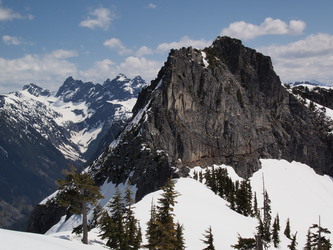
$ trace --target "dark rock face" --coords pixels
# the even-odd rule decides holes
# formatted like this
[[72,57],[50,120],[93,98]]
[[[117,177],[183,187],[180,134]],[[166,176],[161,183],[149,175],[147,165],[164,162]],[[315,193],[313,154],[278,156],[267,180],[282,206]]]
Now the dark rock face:
[[240,41],[226,37],[220,37],[214,41],[212,46],[202,51],[190,48],[172,50],[165,65],[151,85],[140,93],[138,101],[134,109],[134,119],[110,150],[97,160],[91,170],[100,184],[106,179],[118,183],[129,179],[138,186],[137,199],[163,185],[167,178],[173,174],[184,175],[186,166],[218,164],[226,163],[233,166],[238,174],[246,178],[260,168],[259,158],[281,158],[307,163],[320,173],[333,175],[332,154],[332,137],[328,133],[328,126],[282,87],[279,77],[274,72],[270,58],[242,45]]
[[35,84],[31,83],[32,84],[26,85],[23,87],[23,90],[26,90],[31,94],[37,97],[40,96],[50,96],[50,94],[51,94],[49,90],[45,89],[44,89],[40,87]]
[[[225,37],[218,37],[210,47],[202,50],[187,48],[171,51],[168,59],[151,85],[141,91],[136,104],[133,109],[133,118],[116,140],[112,142],[109,148],[94,161],[88,170],[100,186],[106,181],[118,184],[128,180],[137,187],[136,200],[140,200],[145,195],[163,186],[169,177],[187,176],[189,167],[224,163],[233,166],[236,172],[243,177],[248,177],[260,168],[259,158],[281,158],[303,162],[311,166],[318,172],[333,175],[333,151],[332,134],[329,134],[329,126],[313,112],[302,104],[296,97],[282,86],[279,78],[274,72],[270,58],[242,45],[241,41]],[[40,217],[36,216],[35,221]]]

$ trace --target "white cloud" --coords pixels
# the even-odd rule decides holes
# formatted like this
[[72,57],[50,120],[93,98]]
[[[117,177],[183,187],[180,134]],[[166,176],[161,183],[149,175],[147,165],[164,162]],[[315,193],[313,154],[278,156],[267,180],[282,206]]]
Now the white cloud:
[[271,56],[276,72],[280,76],[282,81],[286,82],[308,80],[315,80],[329,84],[333,83],[333,35],[318,33],[320,34],[311,35],[302,40],[297,41],[286,45],[275,45],[259,48],[257,49],[261,52],[267,55]]
[[2,38],[3,42],[8,45],[19,45],[23,43],[22,39],[14,36],[4,35]]
[[58,84],[70,75],[76,76],[77,72],[76,65],[64,59],[66,59],[77,55],[75,51],[57,50],[48,54],[40,55],[28,54],[21,58],[11,59],[0,58],[0,70],[1,74],[0,79],[0,85],[2,85],[2,89],[9,84],[19,84],[23,85],[32,82],[39,84],[43,84],[43,86],[50,89],[54,89],[53,84]]
[[181,38],[179,42],[163,43],[159,45],[158,46],[156,50],[157,50],[157,52],[161,53],[169,51],[171,49],[178,49],[183,47],[187,47],[191,46],[195,48],[202,49],[210,45],[211,45],[211,41],[203,40],[205,39],[197,40],[193,40],[186,36],[185,36]]
[[135,55],[140,57],[146,55],[151,55],[153,54],[153,50],[150,48],[146,46],[143,46],[139,48],[135,53]]
[[149,9],[156,9],[157,7],[157,5],[152,3],[149,3],[148,6]]
[[100,61],[96,61],[92,67],[84,71],[79,71],[79,78],[85,81],[102,82],[109,78],[113,75],[117,75],[118,73],[116,67],[116,63],[115,63],[109,59],[105,59]]
[[[21,13],[15,12],[11,9],[0,6],[0,21],[10,21],[16,19],[27,19],[32,20],[34,18],[33,16],[29,14],[30,15],[23,15],[19,14]],[[1,1],[0,3],[1,5]]]
[[302,33],[306,26],[306,23],[300,20],[292,20],[288,23],[285,22],[279,19],[273,19],[269,17],[264,20],[264,22],[259,25],[248,23],[242,21],[231,23],[228,28],[224,28],[220,34],[241,39],[248,40],[253,39],[259,36],[268,35],[298,35]]
[[120,64],[117,68],[119,72],[123,73],[129,77],[133,77],[139,75],[144,79],[147,81],[154,79],[157,75],[158,72],[163,64],[164,63],[160,61],[150,60],[146,58],[142,57],[135,57],[131,56],[131,57],[126,58],[124,62]]
[[122,62],[118,64],[114,62],[109,59],[105,59],[100,61],[95,62],[92,67],[88,69],[83,71],[79,71],[78,77],[84,81],[103,82],[108,78],[112,78],[121,73],[122,73],[131,78],[139,75],[147,81],[154,79],[163,64],[163,62],[151,60],[143,57],[137,57],[129,56]]
[[114,14],[109,10],[111,9],[103,8],[98,8],[90,12],[90,15],[84,20],[80,22],[80,26],[82,27],[86,27],[91,29],[100,28],[107,30],[114,18]]
[[124,55],[132,53],[132,51],[122,44],[121,40],[116,38],[112,38],[108,40],[106,40],[103,44],[103,45],[113,50],[117,51],[119,55]]

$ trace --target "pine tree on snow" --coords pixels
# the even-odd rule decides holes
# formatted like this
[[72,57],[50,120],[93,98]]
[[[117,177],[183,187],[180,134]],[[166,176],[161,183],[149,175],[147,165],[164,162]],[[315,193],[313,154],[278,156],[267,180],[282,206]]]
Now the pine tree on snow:
[[272,238],[274,246],[276,249],[279,245],[280,241],[279,233],[280,229],[279,221],[279,217],[278,214],[274,220],[272,227],[273,227],[272,230]]
[[291,239],[290,230],[290,224],[289,217],[287,220],[286,227],[284,231],[284,235],[289,239]]
[[64,180],[58,180],[58,187],[59,191],[58,196],[59,205],[61,206],[68,207],[71,212],[75,214],[82,215],[82,230],[83,234],[82,241],[84,244],[88,244],[88,222],[87,217],[89,204],[95,204],[98,200],[104,197],[100,194],[99,187],[95,185],[94,181],[88,173],[78,173],[73,167],[67,173]]
[[291,244],[289,245],[288,246],[289,249],[292,250],[296,250],[297,248],[296,247],[298,244],[296,240],[297,233],[296,231],[295,236],[294,234],[291,240]]
[[214,243],[214,235],[213,237],[211,226],[206,230],[205,229],[204,239],[202,239],[202,242],[206,244],[207,246],[202,250],[215,250]]

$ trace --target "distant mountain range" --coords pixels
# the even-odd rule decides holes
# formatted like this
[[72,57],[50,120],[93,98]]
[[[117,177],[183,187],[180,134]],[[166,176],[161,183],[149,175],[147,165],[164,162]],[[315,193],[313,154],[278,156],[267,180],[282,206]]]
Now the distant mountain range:
[[62,177],[61,173],[62,169],[67,169],[70,164],[80,167],[88,165],[90,161],[100,154],[121,130],[131,116],[133,107],[139,93],[146,83],[140,76],[130,79],[120,73],[114,80],[107,79],[103,84],[95,84],[91,82],[84,82],[68,77],[55,94],[32,83],[23,87],[23,90],[0,96],[0,208],[0,227],[18,228],[22,226],[21,220],[26,219],[34,205],[56,189],[56,180]]

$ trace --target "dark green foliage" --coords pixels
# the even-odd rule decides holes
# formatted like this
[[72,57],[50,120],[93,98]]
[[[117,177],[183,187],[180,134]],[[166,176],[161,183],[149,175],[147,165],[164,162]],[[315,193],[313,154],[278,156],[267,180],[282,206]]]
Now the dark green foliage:
[[265,242],[269,243],[271,240],[271,233],[270,229],[271,223],[271,208],[270,204],[271,202],[268,195],[267,191],[265,191],[264,194],[263,214],[263,228],[264,230],[262,236],[262,240]]
[[290,236],[291,231],[290,230],[290,224],[289,217],[287,220],[286,227],[284,231],[284,235],[289,239],[291,239],[291,234]]
[[98,200],[104,197],[100,194],[99,187],[96,186],[93,180],[88,173],[79,173],[72,167],[71,170],[67,172],[66,176],[64,180],[59,180],[58,183],[59,190],[58,199],[59,205],[68,208],[72,213],[77,214],[82,214],[82,229],[83,235],[82,242],[87,245],[88,242],[88,225],[87,218],[88,208],[88,204],[95,204]]
[[258,217],[260,216],[260,212],[258,207],[258,203],[256,193],[255,191],[253,197],[253,207],[252,211],[253,217]]
[[173,208],[176,202],[175,198],[179,195],[174,189],[174,185],[173,180],[169,179],[165,186],[162,188],[163,192],[161,196],[158,200],[157,206],[152,205],[151,213],[151,217],[147,224],[148,225],[146,235],[148,240],[148,244],[146,247],[149,249],[183,249],[181,248],[177,248],[185,244],[182,242],[178,241],[183,238],[182,235],[182,227],[174,223],[174,219]]
[[158,243],[158,239],[159,237],[158,233],[157,220],[156,210],[156,206],[152,203],[150,213],[150,218],[148,222],[147,223],[147,229],[146,234],[148,242],[147,246],[145,246],[149,249],[155,249]]
[[294,236],[293,234],[293,237],[292,237],[290,245],[288,245],[288,248],[291,250],[296,250],[297,248],[296,247],[298,243],[297,243],[296,239],[297,231]]
[[214,243],[214,237],[212,232],[211,225],[206,231],[205,229],[204,239],[202,239],[202,242],[206,244],[206,247],[202,250],[215,250]]
[[236,206],[237,204],[236,210],[237,212],[246,216],[251,216],[252,214],[252,194],[250,182],[247,180],[242,180],[240,183],[239,187],[236,191]]
[[321,227],[320,222],[318,226],[318,224],[314,224],[309,228],[307,237],[307,241],[305,249],[315,249],[326,250],[331,249],[332,245],[329,238],[327,239],[325,235],[332,233],[326,228]]
[[311,236],[311,232],[309,228],[307,235],[307,239],[306,244],[304,248],[304,250],[311,250],[312,248]]
[[[206,181],[205,183],[212,191],[220,196],[224,199],[228,201],[230,205],[229,205],[231,209],[237,212],[246,216],[254,216],[252,209],[252,200],[253,196],[252,193],[252,189],[249,180],[236,181],[234,184],[232,180],[228,175],[227,170],[223,168],[216,168],[218,169],[211,168],[213,170],[207,169],[204,175]],[[199,172],[199,179],[201,174],[202,176],[202,172]]]
[[239,234],[238,236],[238,240],[237,244],[231,246],[233,247],[233,248],[242,250],[246,250],[255,249],[256,247],[256,240],[253,238],[242,238]]
[[185,249],[185,241],[183,233],[183,226],[181,224],[177,223],[176,228],[176,237],[175,248],[176,250],[180,250]]
[[279,217],[278,214],[274,220],[272,227],[273,227],[272,230],[272,238],[274,246],[276,249],[279,245],[280,241],[279,233],[280,229],[279,221]]
[[141,229],[139,224],[133,213],[132,206],[134,202],[132,197],[132,193],[128,187],[124,199],[119,190],[117,189],[109,205],[108,206],[110,210],[110,215],[108,212],[104,211],[101,216],[100,221],[100,225],[101,233],[100,235],[102,239],[107,239],[107,246],[113,249],[119,249],[123,250],[132,249],[139,249],[142,241]]

